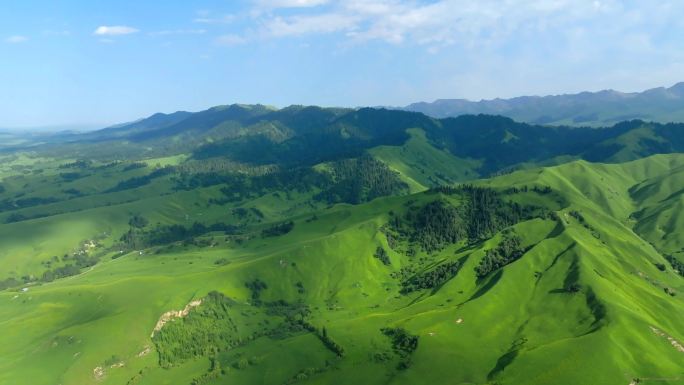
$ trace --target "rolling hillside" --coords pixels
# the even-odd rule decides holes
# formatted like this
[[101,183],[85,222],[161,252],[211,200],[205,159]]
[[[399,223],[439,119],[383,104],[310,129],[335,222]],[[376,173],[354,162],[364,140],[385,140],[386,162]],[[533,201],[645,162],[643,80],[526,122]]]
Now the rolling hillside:
[[[369,157],[355,163],[323,162],[296,177],[250,166],[247,179],[207,180],[207,172],[189,171],[199,167],[224,167],[186,157],[150,159],[143,162],[78,163],[25,155],[7,158],[2,172],[5,197],[23,191],[43,197],[66,195],[55,202],[40,202],[4,213],[24,215],[0,226],[0,272],[13,279],[0,294],[0,315],[5,331],[0,338],[0,383],[65,384],[217,384],[229,382],[275,384],[371,383],[542,384],[612,384],[647,383],[682,384],[684,280],[671,261],[682,261],[681,217],[684,159],[681,155],[659,155],[626,163],[598,164],[581,160],[546,168],[533,168],[474,182],[478,185],[422,191],[433,184],[472,178],[479,163],[431,146],[422,131],[410,130],[405,144],[373,148],[369,153],[400,174],[388,174]],[[355,169],[383,178],[365,178],[358,193],[335,184]],[[460,165],[457,174],[445,164]],[[356,199],[353,206],[339,198]],[[321,182],[317,175],[331,175]]]
[[0,384],[219,384],[223,383],[302,384],[346,383],[577,384],[684,383],[683,358],[684,223],[682,217],[684,177],[682,126],[630,121],[602,129],[536,126],[497,116],[475,115],[437,120],[418,113],[370,109],[353,110],[295,106],[280,110],[264,106],[231,105],[194,113],[160,115],[91,133],[58,135],[39,143],[6,146],[0,156],[0,302],[0,319],[6,331],[0,338]]

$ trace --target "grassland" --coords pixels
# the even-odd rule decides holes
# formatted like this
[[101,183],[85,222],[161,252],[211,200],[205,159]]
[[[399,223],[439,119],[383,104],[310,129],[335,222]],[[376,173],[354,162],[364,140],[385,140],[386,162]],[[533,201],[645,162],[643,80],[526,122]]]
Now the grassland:
[[[94,165],[72,182],[61,177],[63,160],[19,156],[2,163],[4,196],[58,197],[58,201],[12,210],[30,219],[0,225],[0,278],[39,276],[50,269],[70,262],[61,256],[83,253],[100,259],[76,275],[47,282],[29,280],[0,292],[0,384],[192,384],[219,362],[220,374],[205,383],[285,384],[372,383],[403,384],[628,384],[638,377],[643,383],[684,384],[683,354],[671,341],[684,343],[684,279],[671,268],[664,255],[682,256],[683,244],[684,155],[659,155],[627,163],[601,164],[578,161],[547,168],[526,170],[474,183],[500,191],[507,201],[547,208],[549,215],[521,221],[506,229],[520,235],[525,252],[521,258],[480,279],[474,268],[503,238],[502,232],[476,242],[456,242],[434,252],[407,253],[408,241],[392,246],[385,229],[394,216],[438,199],[459,208],[461,196],[430,191],[378,199],[359,205],[329,205],[310,200],[314,192],[278,191],[229,203],[215,203],[222,195],[217,185],[176,191],[172,176],[163,176],[135,189],[106,192],[120,181],[149,174],[157,165],[178,164],[179,158],[147,161],[143,166],[125,171],[127,164]],[[150,335],[161,315],[203,298],[215,290],[235,301],[229,310],[242,343],[162,369]],[[414,191],[422,191],[436,182],[463,180],[476,164],[433,149],[426,152],[420,131],[411,131],[412,138],[402,147],[379,147],[370,152],[400,173]],[[120,250],[120,240],[134,214],[147,218],[150,227],[177,224],[244,223],[240,235],[207,232],[190,241]],[[424,273],[452,261],[465,261],[456,275],[437,288],[401,294],[400,272]],[[282,301],[309,306],[307,321],[316,331],[290,330],[281,325],[283,318],[266,305]],[[402,328],[419,339],[416,351],[397,353],[381,328]],[[294,230],[275,237],[264,237],[261,230],[287,219],[294,221]],[[258,305],[246,284],[258,278],[266,284]],[[320,336],[324,327],[326,335],[345,349],[342,357],[329,349]],[[256,208],[263,217],[241,217],[237,208]],[[379,246],[388,252],[389,265],[373,256]],[[82,191],[76,198],[62,191],[70,189]]]

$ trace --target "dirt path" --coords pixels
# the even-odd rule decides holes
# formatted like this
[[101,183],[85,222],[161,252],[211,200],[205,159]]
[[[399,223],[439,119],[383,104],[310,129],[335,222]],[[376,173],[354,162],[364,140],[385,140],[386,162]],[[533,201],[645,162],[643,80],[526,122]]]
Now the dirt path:
[[156,324],[151,334],[151,338],[154,337],[155,332],[161,330],[164,325],[170,321],[176,318],[181,318],[186,316],[192,308],[199,306],[203,302],[199,298],[198,300],[194,300],[189,303],[181,310],[174,310],[168,311],[162,314]]
[[650,328],[653,332],[654,333],[659,336],[667,339],[674,348],[678,351],[682,353],[684,353],[684,345],[671,336],[662,331],[657,328],[650,326]]

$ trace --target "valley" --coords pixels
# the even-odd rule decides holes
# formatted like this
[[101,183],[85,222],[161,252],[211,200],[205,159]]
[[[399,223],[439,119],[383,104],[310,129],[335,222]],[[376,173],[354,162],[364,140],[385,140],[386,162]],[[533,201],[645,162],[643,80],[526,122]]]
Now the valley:
[[280,110],[259,106],[232,105],[192,114],[158,115],[129,125],[2,150],[0,208],[0,320],[6,332],[0,335],[0,384],[194,384],[250,383],[273,384],[379,383],[394,384],[577,384],[684,383],[681,345],[684,341],[684,232],[681,209],[684,198],[684,159],[678,126],[633,121],[602,129],[533,126],[494,116],[469,116],[439,120],[415,113],[369,109],[352,110],[294,106]]

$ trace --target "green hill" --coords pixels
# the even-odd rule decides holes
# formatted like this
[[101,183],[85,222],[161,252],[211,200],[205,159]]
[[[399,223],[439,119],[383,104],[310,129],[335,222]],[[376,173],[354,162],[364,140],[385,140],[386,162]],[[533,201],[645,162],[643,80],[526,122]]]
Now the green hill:
[[[4,331],[0,336],[0,384],[219,384],[223,383],[300,384],[348,383],[575,384],[683,383],[684,281],[670,261],[683,261],[680,230],[684,159],[682,155],[659,155],[626,163],[606,164],[577,161],[548,168],[533,168],[475,182],[476,187],[440,188],[406,195],[444,182],[465,180],[478,172],[478,159],[430,145],[429,136],[413,129],[406,143],[373,148],[369,153],[387,164],[388,169],[363,156],[355,163],[334,161],[289,171],[179,157],[130,162],[65,163],[59,159],[19,157],[5,163],[2,173],[4,193],[15,204],[26,197],[57,197],[57,201],[20,201],[27,206],[6,211],[0,230],[0,267],[7,289],[0,293],[0,317]],[[363,181],[350,191],[345,178]],[[244,175],[215,172],[228,166]]]
[[[684,124],[660,124],[636,120],[619,123],[603,128],[548,126],[520,123],[501,116],[479,115],[466,115],[455,118],[434,119],[419,113],[371,108],[348,109],[295,106],[279,109],[258,105],[231,105],[217,107],[194,113],[157,114],[139,121],[84,134],[56,134],[39,137],[26,143],[20,142],[0,149],[0,153],[33,152],[45,157],[107,161],[118,160],[130,161],[183,155],[195,160],[226,159],[241,165],[281,167],[309,167],[321,163],[357,157],[377,147],[404,147],[404,151],[435,160],[446,153],[454,156],[442,159],[459,169],[449,173],[442,168],[431,171],[438,174],[418,178],[423,186],[432,176],[433,182],[470,179],[477,175],[489,176],[523,167],[558,164],[572,159],[583,159],[595,162],[623,162],[655,154],[684,152],[684,144],[681,134]],[[381,154],[389,159],[398,157],[387,149]]]

